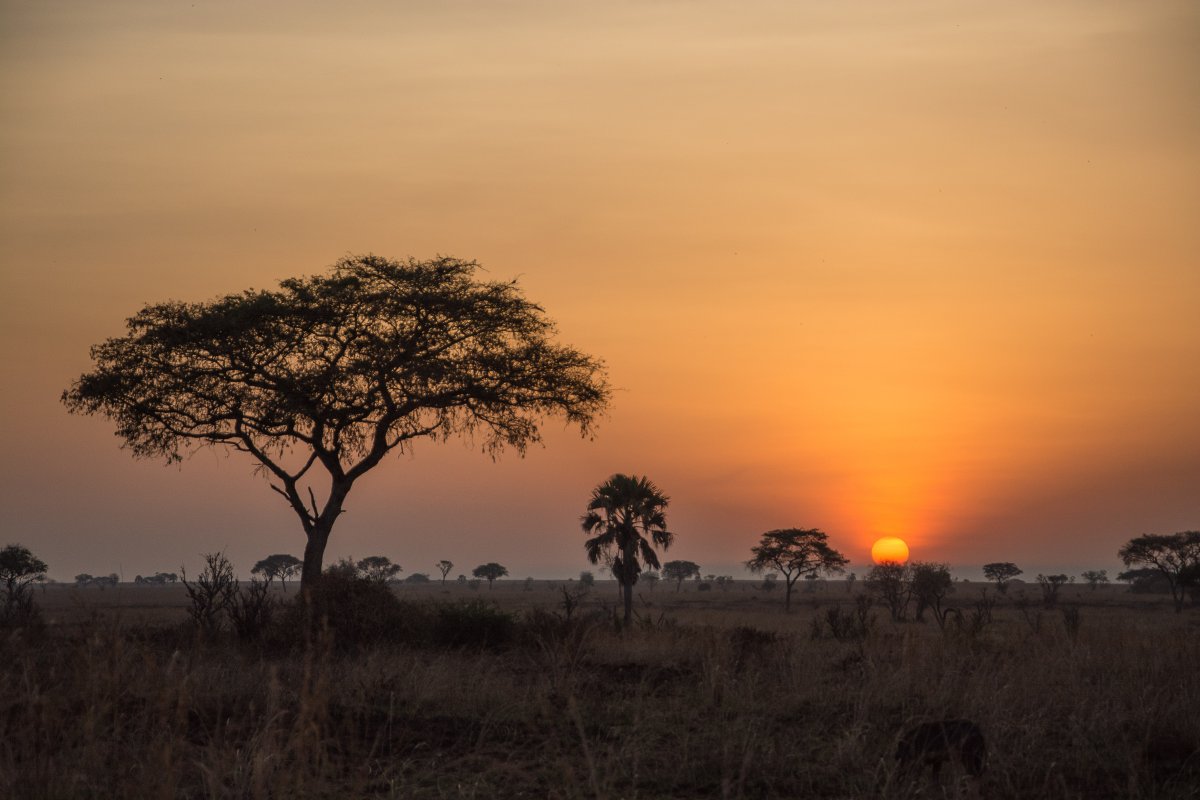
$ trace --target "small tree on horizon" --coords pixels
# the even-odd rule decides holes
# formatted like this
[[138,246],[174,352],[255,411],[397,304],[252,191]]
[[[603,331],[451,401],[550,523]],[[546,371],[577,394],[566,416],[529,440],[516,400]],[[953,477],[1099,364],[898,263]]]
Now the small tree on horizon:
[[1101,570],[1091,570],[1082,572],[1080,576],[1089,586],[1091,590],[1095,590],[1099,584],[1106,584],[1110,582],[1107,574],[1107,570]]
[[815,577],[822,572],[841,572],[849,562],[842,554],[828,545],[827,535],[819,529],[791,529],[774,530],[763,533],[759,544],[752,548],[753,558],[746,562],[747,567],[753,574],[773,570],[783,575],[785,582],[785,611],[790,610],[790,603],[794,584],[799,578],[811,575]]
[[553,341],[555,328],[541,307],[525,299],[515,283],[478,281],[478,264],[451,258],[397,261],[368,254],[343,258],[325,275],[283,280],[276,291],[249,290],[204,303],[168,302],[148,305],[127,321],[128,333],[91,348],[94,369],[75,380],[60,396],[70,413],[108,416],[133,455],[180,462],[186,452],[211,445],[245,453],[297,516],[306,539],[301,584],[306,588],[320,578],[326,543],[355,483],[393,451],[404,453],[418,440],[473,436],[493,455],[508,447],[520,453],[541,440],[540,423],[547,416],[562,416],[586,435],[611,396],[602,362]]
[[359,560],[355,565],[360,575],[367,579],[382,583],[386,583],[394,579],[402,570],[401,566],[392,562],[385,556],[371,556]]
[[507,568],[495,562],[491,562],[477,567],[471,573],[477,578],[487,579],[489,585],[489,589],[493,589],[492,585],[496,579],[509,575]]
[[665,563],[662,567],[662,575],[664,579],[675,582],[677,592],[680,591],[682,582],[691,578],[699,578],[700,574],[700,567],[696,563],[685,560],[673,560]]
[[286,587],[287,578],[299,575],[303,565],[301,560],[289,554],[273,554],[257,562],[251,570],[251,575],[264,575],[268,584],[274,579],[279,578],[284,592],[288,591]]
[[448,560],[440,560],[436,565],[441,574],[441,582],[443,586],[449,573],[453,568],[454,564]]
[[1009,582],[1014,578],[1024,573],[1017,565],[1011,562],[993,562],[983,566],[983,574],[986,579],[993,581],[997,584],[997,590],[1002,594],[1006,594]]

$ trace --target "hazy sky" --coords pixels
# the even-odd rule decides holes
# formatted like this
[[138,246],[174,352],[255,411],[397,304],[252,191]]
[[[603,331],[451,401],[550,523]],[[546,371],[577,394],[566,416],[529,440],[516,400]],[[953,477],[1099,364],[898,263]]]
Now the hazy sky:
[[468,444],[430,445],[386,463],[355,487],[326,556],[385,554],[415,573],[449,557],[461,572],[496,559],[516,577],[570,575],[586,567],[578,521],[592,487],[617,470],[649,475],[673,498],[668,519],[679,538],[667,557],[693,559],[707,572],[732,572],[764,529],[819,526],[859,566],[879,534],[904,536],[916,558],[965,565],[1008,559],[1026,567],[1116,568],[1116,548],[1133,535],[1200,528],[1200,6],[1193,2],[583,2],[0,2],[0,508],[0,540],[29,545],[61,580],[80,572],[154,573],[224,548],[243,574],[266,553],[303,551],[298,520],[241,456],[202,452],[176,468],[130,458],[104,418],[68,417],[57,396],[88,365],[88,346],[123,331],[123,320],[149,301],[203,299],[321,270],[346,253],[478,259],[495,279],[513,278],[560,323],[562,340],[605,359],[618,393],[593,442],[550,423],[546,448],[492,462]]

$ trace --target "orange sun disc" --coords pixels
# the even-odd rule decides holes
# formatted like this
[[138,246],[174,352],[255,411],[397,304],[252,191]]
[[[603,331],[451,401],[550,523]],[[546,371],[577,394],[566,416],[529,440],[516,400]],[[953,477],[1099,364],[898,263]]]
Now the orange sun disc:
[[884,537],[879,539],[872,545],[871,554],[873,561],[878,565],[886,562],[905,563],[909,557],[909,549],[907,545],[902,539],[895,537]]

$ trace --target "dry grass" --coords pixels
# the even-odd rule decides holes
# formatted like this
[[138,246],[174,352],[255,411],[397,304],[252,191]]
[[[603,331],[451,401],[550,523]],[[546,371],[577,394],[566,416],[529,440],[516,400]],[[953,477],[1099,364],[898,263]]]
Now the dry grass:
[[[751,797],[1078,797],[1184,798],[1200,796],[1200,611],[1173,614],[1159,603],[1112,588],[1067,593],[1080,618],[1073,634],[1061,610],[1017,609],[1011,597],[996,607],[994,622],[979,632],[890,622],[878,608],[872,630],[862,639],[813,638],[813,626],[835,602],[849,611],[853,598],[838,584],[798,596],[796,609],[784,615],[780,595],[741,590],[676,593],[666,585],[642,594],[639,626],[621,634],[611,623],[616,588],[599,584],[572,625],[553,620],[558,585],[540,584],[528,592],[516,581],[474,591],[458,586],[403,586],[398,593],[421,604],[485,598],[518,617],[517,637],[500,650],[393,644],[345,653],[323,638],[296,649],[196,640],[179,626],[185,601],[180,588],[52,589],[40,597],[52,626],[38,641],[18,632],[0,641],[0,797],[538,797],[565,798]],[[989,740],[989,770],[977,785],[958,770],[906,779],[896,774],[893,754],[899,732],[915,721],[961,716],[978,722]],[[956,597],[965,609],[979,587],[960,587]]]

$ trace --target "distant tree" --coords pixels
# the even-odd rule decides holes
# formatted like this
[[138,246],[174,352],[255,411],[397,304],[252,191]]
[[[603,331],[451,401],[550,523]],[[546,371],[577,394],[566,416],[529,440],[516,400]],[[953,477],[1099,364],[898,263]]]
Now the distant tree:
[[441,583],[444,585],[448,574],[452,569],[454,565],[450,560],[441,560],[436,565],[441,574]]
[[677,593],[680,589],[682,582],[691,578],[699,578],[700,574],[700,567],[693,562],[682,560],[666,562],[662,567],[662,574],[664,579],[676,582]]
[[499,578],[508,575],[506,567],[494,562],[489,562],[474,569],[472,574],[478,579],[486,579],[489,585],[490,590],[494,581]]
[[360,560],[355,565],[360,575],[366,579],[382,583],[386,583],[395,578],[402,569],[400,565],[392,563],[387,556],[371,556]]
[[641,574],[640,579],[648,584],[651,591],[653,591],[657,583],[660,579],[660,575],[658,571],[654,570],[646,570]]
[[800,578],[807,575],[816,575],[821,572],[841,572],[849,561],[842,554],[828,545],[826,534],[818,529],[792,529],[773,530],[762,534],[760,543],[751,549],[754,557],[745,563],[750,572],[759,573],[769,570],[777,571],[784,576],[786,590],[785,599],[785,610],[790,610],[790,602],[794,583]]
[[288,578],[300,574],[303,564],[301,560],[294,556],[287,554],[273,554],[257,562],[251,570],[252,575],[263,575],[269,585],[273,579],[279,578],[284,591],[286,593],[286,582]]
[[904,620],[911,595],[911,571],[907,565],[896,562],[883,562],[872,567],[865,580],[868,590],[879,598],[888,609],[894,622]]
[[772,572],[765,575],[762,583],[760,586],[761,589],[769,592],[774,590],[777,588],[778,580],[778,574]]
[[993,562],[983,566],[983,573],[986,579],[996,582],[998,591],[1003,595],[1007,592],[1008,584],[1011,580],[1024,572],[1012,562]]
[[32,584],[44,579],[48,568],[46,563],[37,557],[27,548],[19,544],[9,544],[0,550],[0,589],[3,593],[3,605],[0,609],[0,622],[10,625],[22,624],[30,620],[34,614]]
[[430,576],[424,573],[413,573],[404,579],[404,583],[419,584],[425,584],[430,582]]
[[916,621],[923,621],[923,615],[926,610],[932,610],[940,627],[945,625],[945,610],[943,606],[946,596],[954,591],[953,580],[947,563],[911,562],[909,568],[912,595],[916,602]]
[[1128,583],[1132,586],[1137,580],[1147,577],[1160,575],[1159,571],[1155,569],[1145,568],[1133,569],[1121,572],[1117,576],[1117,580]]
[[1186,531],[1169,535],[1146,534],[1132,539],[1120,548],[1118,554],[1126,566],[1140,565],[1158,570],[1169,585],[1176,612],[1182,612],[1186,592],[1195,584],[1200,583],[1200,531]]
[[589,571],[581,571],[579,577],[579,581],[582,586],[588,587],[592,587],[596,581],[593,573]]
[[[541,308],[525,299],[515,283],[477,281],[478,264],[451,258],[404,262],[368,255],[343,258],[326,275],[284,280],[277,291],[251,290],[202,303],[169,302],[147,306],[128,320],[128,333],[91,348],[95,369],[79,377],[61,396],[69,412],[107,415],[135,457],[161,457],[177,463],[186,451],[203,446],[227,447],[248,454],[298,517],[306,538],[302,586],[319,579],[328,538],[354,484],[393,451],[406,452],[416,439],[474,435],[493,453],[510,446],[521,452],[540,439],[540,421],[559,414],[586,433],[610,397],[602,362],[551,341],[556,330]],[[329,487],[320,503],[312,486]]]
[[846,578],[846,583],[847,593],[852,593],[855,584],[857,580],[857,576],[855,572],[850,572]]
[[1088,583],[1091,589],[1095,590],[1099,584],[1106,584],[1110,582],[1106,570],[1090,570],[1082,572],[1080,576],[1084,581]]
[[459,584],[467,583],[468,579],[464,574],[459,574],[456,580]]
[[1064,585],[1069,582],[1070,578],[1064,574],[1059,574],[1049,575],[1037,574],[1036,579],[1041,588],[1043,595],[1043,604],[1048,608],[1055,606],[1057,602],[1060,588]]
[[94,581],[94,577],[90,574],[86,573],[82,573],[75,576],[74,579],[77,587],[84,587],[90,585]]
[[624,595],[624,621],[627,626],[632,622],[633,587],[636,583],[643,564],[656,569],[661,567],[655,548],[669,549],[675,535],[667,530],[665,512],[670,500],[647,478],[634,475],[615,474],[594,489],[581,523],[584,532],[592,535],[584,544],[589,561],[593,564],[609,561]]

